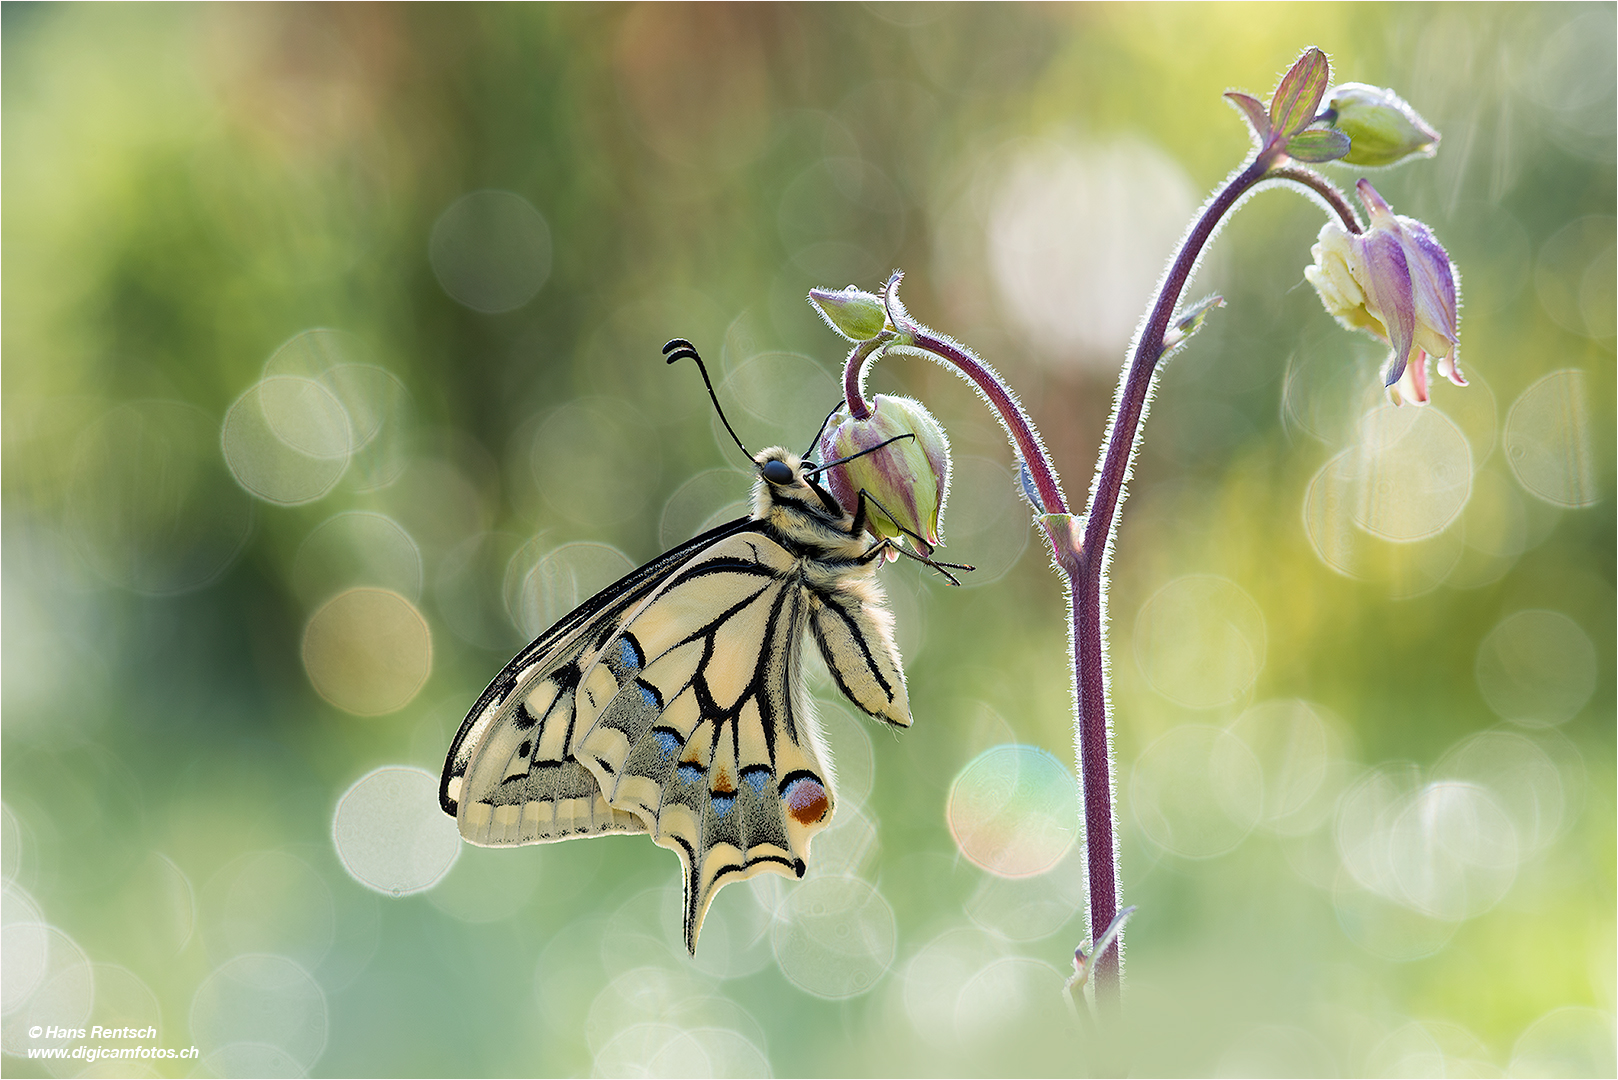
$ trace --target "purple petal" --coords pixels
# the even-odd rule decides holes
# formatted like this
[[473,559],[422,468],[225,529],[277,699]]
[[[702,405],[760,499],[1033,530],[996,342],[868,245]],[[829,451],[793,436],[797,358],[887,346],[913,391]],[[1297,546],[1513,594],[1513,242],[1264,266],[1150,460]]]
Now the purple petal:
[[1418,309],[1432,327],[1453,343],[1456,339],[1457,294],[1449,256],[1427,227],[1417,220],[1400,217],[1399,222],[1407,239],[1406,247]]
[[1416,324],[1416,310],[1408,264],[1399,237],[1385,230],[1374,229],[1364,235],[1361,249],[1366,263],[1364,278],[1360,283],[1366,294],[1369,310],[1381,320],[1388,331],[1394,354],[1387,380],[1390,385],[1401,376],[1413,347]]

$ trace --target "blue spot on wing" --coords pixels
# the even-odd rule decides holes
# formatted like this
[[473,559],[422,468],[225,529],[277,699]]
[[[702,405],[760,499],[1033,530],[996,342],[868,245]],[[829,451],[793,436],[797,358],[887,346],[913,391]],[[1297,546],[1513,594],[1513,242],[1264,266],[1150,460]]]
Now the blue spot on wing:
[[734,806],[736,799],[733,794],[722,794],[714,793],[711,797],[711,802],[717,817],[724,818]]
[[677,776],[680,780],[687,783],[693,783],[702,779],[705,770],[694,764],[683,762],[676,767]]
[[636,685],[647,706],[659,712],[663,710],[663,702],[661,696],[653,686],[641,680],[637,680]]
[[667,730],[657,729],[653,734],[662,757],[666,760],[673,756],[680,748],[682,744],[676,734]]
[[626,633],[619,640],[620,659],[625,666],[633,670],[639,670],[643,663],[643,658],[636,642]]
[[770,773],[769,768],[762,766],[752,766],[742,771],[741,777],[753,790],[755,794],[762,794],[763,790],[769,779]]

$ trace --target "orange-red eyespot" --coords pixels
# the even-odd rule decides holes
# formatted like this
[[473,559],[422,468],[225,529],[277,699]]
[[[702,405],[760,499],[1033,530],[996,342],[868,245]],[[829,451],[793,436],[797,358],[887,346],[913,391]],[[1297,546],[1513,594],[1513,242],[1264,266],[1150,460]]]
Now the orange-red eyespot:
[[824,819],[830,807],[829,797],[824,787],[815,779],[805,776],[794,780],[789,783],[783,793],[790,815],[802,825],[812,825]]

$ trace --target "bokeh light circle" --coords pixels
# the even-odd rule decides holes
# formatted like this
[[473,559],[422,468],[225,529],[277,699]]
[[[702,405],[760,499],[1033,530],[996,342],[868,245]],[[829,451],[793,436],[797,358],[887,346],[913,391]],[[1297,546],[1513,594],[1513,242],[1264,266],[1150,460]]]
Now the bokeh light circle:
[[194,590],[215,580],[244,548],[252,523],[252,504],[219,462],[217,424],[193,406],[171,401],[137,401],[118,406],[85,429],[76,440],[63,523],[76,548],[95,573],[116,585],[144,594],[167,595]]
[[107,1027],[135,1027],[158,1026],[161,1019],[161,1009],[155,994],[145,981],[128,969],[120,965],[104,963],[92,964],[95,990],[93,1014],[95,1022]]
[[[603,988],[591,1002],[582,1024],[585,1043],[600,1056],[627,1031],[641,1025],[656,1025],[672,1029],[665,1038],[673,1041],[676,1032],[693,1038],[696,1045],[682,1047],[683,1054],[699,1048],[719,1075],[728,1075],[721,1070],[732,1067],[738,1050],[743,1058],[761,1057],[766,1042],[764,1030],[746,1010],[729,998],[715,993],[710,982],[687,971],[676,971],[668,967],[645,965],[629,968]],[[701,1032],[728,1031],[740,1040],[705,1038]],[[742,1049],[742,1044],[756,1048],[753,1055]],[[683,945],[676,940],[675,948],[683,952]]]
[[1384,405],[1361,419],[1356,460],[1358,482],[1353,512],[1354,522],[1370,534],[1395,543],[1407,543],[1437,535],[1460,514],[1471,494],[1472,458],[1469,443],[1455,423],[1436,409],[1412,409]]
[[510,653],[523,643],[525,637],[516,626],[507,589],[512,564],[531,544],[510,533],[480,532],[467,537],[439,559],[434,578],[433,598],[440,623],[464,641],[491,652]]
[[345,511],[330,517],[314,528],[300,545],[292,569],[292,582],[301,600],[309,604],[317,603],[350,586],[367,585],[389,589],[413,601],[420,599],[423,583],[423,558],[418,544],[398,522],[384,514],[368,511]]
[[715,468],[697,473],[675,490],[664,506],[659,525],[659,537],[664,549],[672,548],[710,529],[750,513],[750,505],[745,497],[751,480],[735,469]]
[[955,1008],[961,989],[977,970],[1004,954],[1004,945],[985,932],[972,928],[958,928],[943,932],[915,952],[902,967],[902,999],[905,1012],[918,1035],[929,1040],[954,1038]]
[[604,526],[636,517],[658,482],[660,470],[656,430],[630,403],[606,398],[588,398],[561,406],[549,414],[536,428],[528,457],[534,482],[550,508],[557,514],[580,525]]
[[579,541],[560,545],[535,558],[536,543],[525,544],[510,560],[505,574],[504,587],[508,613],[525,637],[532,640],[598,592],[635,569],[635,563],[619,549],[603,543]]
[[1229,728],[1253,754],[1262,772],[1262,803],[1259,823],[1268,830],[1287,836],[1311,831],[1329,814],[1331,805],[1327,781],[1334,758],[1332,732],[1318,712],[1307,703],[1296,699],[1264,702],[1245,711]]
[[508,191],[480,190],[464,195],[449,206],[434,224],[429,243],[429,258],[434,273],[447,294],[466,307],[489,315],[517,309],[531,301],[549,277],[552,261],[551,232],[545,219],[524,197]]
[[628,1026],[612,1037],[595,1056],[593,1075],[597,1077],[705,1077],[717,1075],[703,1048],[688,1032],[671,1024],[643,1023]]
[[714,1077],[768,1077],[772,1075],[766,1055],[750,1040],[738,1032],[716,1027],[685,1028],[665,1023],[643,1023],[629,1025],[617,1033],[595,1054],[593,1075],[600,1077]]
[[859,876],[879,849],[878,829],[875,822],[860,807],[838,804],[833,822],[814,837],[813,858],[805,876]]
[[1388,828],[1389,863],[1399,896],[1411,907],[1440,920],[1459,921],[1480,915],[1499,902],[1515,879],[1519,855],[1515,830],[1508,816],[1492,793],[1477,785],[1459,781],[1429,783],[1401,809]]
[[1241,739],[1227,731],[1203,725],[1182,725],[1165,734],[1142,753],[1130,775],[1129,797],[1135,818],[1148,839],[1165,851],[1187,858],[1210,858],[1234,849],[1258,823],[1264,808],[1264,774],[1257,758]]
[[411,702],[430,675],[432,659],[431,635],[426,621],[411,602],[391,590],[363,587],[347,590],[326,603],[311,617],[303,635],[302,655],[305,669],[315,690],[332,705],[356,715],[375,716],[395,712]]
[[1446,752],[1433,771],[1437,778],[1466,781],[1490,790],[1510,818],[1519,843],[1525,852],[1542,848],[1558,835],[1568,815],[1570,800],[1569,786],[1556,762],[1536,741],[1513,731],[1495,730],[1471,736]]
[[1615,1075],[1614,1022],[1612,1014],[1587,1007],[1565,1006],[1551,1010],[1531,1023],[1517,1039],[1507,1074],[1511,1077],[1604,1077]]
[[[718,387],[721,400],[732,400],[766,426],[757,438],[802,449],[802,442],[817,430],[832,405],[839,400],[840,389],[836,376],[817,360],[796,353],[761,352],[737,364]],[[722,447],[734,449],[729,437],[715,415],[716,439]]]
[[1460,923],[1433,917],[1375,891],[1360,888],[1346,872],[1334,882],[1332,892],[1333,909],[1340,927],[1350,940],[1371,955],[1397,962],[1408,962],[1437,954],[1454,936]]
[[1523,610],[1508,616],[1495,626],[1479,647],[1476,664],[1477,683],[1490,708],[1503,718],[1526,727],[1546,727],[1564,723],[1579,712],[1595,691],[1598,675],[1597,654],[1588,634],[1572,619],[1556,611]]
[[1564,370],[1548,374],[1526,389],[1511,406],[1505,422],[1503,445],[1510,468],[1525,490],[1551,505],[1564,508],[1579,508],[1593,505],[1600,498],[1590,427],[1590,407],[1586,375],[1580,370]]
[[1075,843],[1058,863],[1043,873],[1028,877],[1010,878],[993,875],[978,875],[977,885],[961,908],[973,924],[1007,941],[1029,942],[1042,940],[1059,931],[1082,913],[1086,894],[1085,852],[1081,844]]
[[[1486,786],[1461,779],[1425,782],[1418,768],[1408,764],[1392,764],[1367,772],[1340,799],[1335,837],[1345,873],[1359,889],[1432,920],[1450,925],[1479,915],[1498,904],[1515,879],[1522,852],[1515,825],[1506,805]],[[1405,920],[1414,940],[1448,938],[1416,920]],[[1377,904],[1351,898],[1348,908],[1376,912]]]
[[282,956],[308,970],[317,970],[331,951],[337,935],[337,909],[330,885],[308,863],[286,850],[269,850],[244,854],[226,864],[203,887],[198,908],[200,928],[209,956],[218,961],[243,954],[270,954]]
[[370,362],[370,351],[362,340],[351,333],[327,328],[313,328],[293,336],[276,350],[264,366],[264,377],[287,376],[317,381],[340,403],[348,419],[352,440],[352,453],[346,477],[351,487],[364,491],[385,487],[397,479],[409,459],[408,434],[413,402],[402,382],[385,368]]
[[840,999],[858,996],[871,990],[894,963],[897,941],[897,925],[891,906],[873,886],[857,877],[826,876],[808,879],[791,888],[779,911],[772,935],[777,962],[785,976],[798,987],[817,997]]
[[9,886],[17,877],[22,865],[24,842],[24,831],[22,825],[8,806],[0,802],[0,881]]
[[347,469],[354,444],[349,419],[341,401],[322,382],[298,376],[268,376],[247,389],[228,410],[222,428],[221,443],[226,463],[239,484],[253,496],[278,505],[298,505],[318,500],[334,488]]
[[1265,621],[1261,610],[1248,594],[1228,579],[1211,575],[1191,575],[1169,582],[1143,605],[1135,623],[1134,646],[1140,668],[1153,688],[1171,700],[1192,708],[1213,708],[1236,700],[1248,691],[1264,666],[1266,649]]
[[429,889],[447,873],[461,852],[462,845],[455,820],[442,813],[438,804],[438,776],[417,768],[389,766],[374,770],[355,782],[338,801],[333,820],[333,841],[342,864],[357,881],[379,892],[397,896]]
[[1384,581],[1393,597],[1406,598],[1428,592],[1443,582],[1454,572],[1466,548],[1461,529],[1448,528],[1417,542],[1395,542],[1368,532],[1357,518],[1364,500],[1364,480],[1360,450],[1350,447],[1326,462],[1309,482],[1302,504],[1304,530],[1317,557],[1332,570],[1354,579]]
[[[50,1025],[71,1030],[83,1026],[90,1017],[95,996],[94,967],[78,943],[57,927],[40,923],[11,923],[4,925],[0,946],[4,951],[5,1014],[0,1024],[0,1048],[21,1057],[30,1048],[57,1048],[71,1046],[83,1040],[69,1037],[36,1037],[31,1034],[32,1027]],[[9,969],[13,963],[21,964],[22,970],[14,975]]]
[[1063,976],[1043,961],[1021,956],[1005,956],[991,960],[960,984],[954,1005],[954,1034],[964,1043],[982,1042],[1027,1023],[1040,1011],[1061,1010],[1060,1003],[1065,992]]
[[1013,744],[992,747],[971,760],[955,777],[948,797],[946,816],[952,837],[964,857],[983,869],[1002,877],[1019,878],[1044,873],[1056,865],[1076,842],[1079,834],[1077,786],[1071,773],[1050,754],[1036,747]]
[[[1614,289],[1615,262],[1615,220],[1608,215],[1591,215],[1570,221],[1542,244],[1534,269],[1538,296],[1543,309],[1565,329],[1591,338],[1612,339],[1615,330]],[[1564,62],[1574,64],[1594,75],[1603,69],[1612,70],[1611,50],[1604,50],[1592,40],[1580,43],[1586,48],[1598,50],[1601,59],[1591,56],[1592,64],[1567,57]],[[1598,40],[1604,39],[1611,26],[1610,20],[1596,19],[1587,29]]]
[[[305,969],[283,956],[252,954],[232,958],[203,979],[193,998],[190,1015],[190,1035],[205,1057],[244,1043],[273,1049],[307,1072],[326,1048],[330,1019],[325,993]],[[244,1060],[270,1067],[279,1059],[259,1052],[239,1058],[227,1052],[228,1060]]]
[[1149,294],[1163,270],[1159,252],[1174,248],[1197,201],[1196,192],[1179,163],[1148,142],[1126,139],[1103,144],[1032,142],[1019,144],[990,196],[987,255],[997,293],[1008,312],[1053,364],[1081,364],[1113,370],[1135,327],[1139,298]]
[[6,956],[6,962],[0,970],[0,1013],[9,1014],[24,1004],[37,988],[46,971],[49,946],[49,928],[37,922],[29,921],[14,921],[0,927],[0,951]]
[[[717,979],[733,979],[750,975],[774,962],[770,936],[775,907],[764,899],[760,887],[766,882],[785,885],[785,879],[769,873],[737,883],[709,908],[702,927],[700,947],[688,963],[697,971]],[[684,944],[679,935],[683,921],[684,899],[681,887],[666,887],[657,891],[656,927],[667,931],[658,944],[677,957]],[[611,953],[617,958],[638,950],[643,937],[637,939],[635,930],[625,930],[626,924],[647,930],[646,909],[625,906],[615,913],[607,929],[616,939]],[[821,844],[830,829],[815,836],[813,861],[818,869],[822,857]],[[836,814],[840,820],[845,807],[839,803]],[[624,966],[609,961],[608,968]]]

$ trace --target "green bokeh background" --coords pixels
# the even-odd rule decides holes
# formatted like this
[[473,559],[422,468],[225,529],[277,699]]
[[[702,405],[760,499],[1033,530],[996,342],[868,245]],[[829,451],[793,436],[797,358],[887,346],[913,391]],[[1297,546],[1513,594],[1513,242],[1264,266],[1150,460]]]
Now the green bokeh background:
[[[238,953],[282,954],[306,969],[321,998],[296,1024],[260,1005],[229,1014],[260,1057],[204,1045],[204,1062],[159,1063],[152,1076],[302,1067],[312,1075],[577,1074],[766,1062],[776,1075],[1009,1074],[1611,1074],[1614,995],[1614,6],[1227,5],[869,6],[8,6],[4,8],[4,864],[7,923],[49,922],[97,965],[92,1023],[155,1022],[160,1046],[204,1043],[198,989]],[[874,287],[899,266],[914,315],[976,348],[1020,390],[1074,493],[1085,490],[1130,329],[1191,210],[1249,149],[1224,89],[1268,90],[1306,44],[1328,50],[1335,78],[1393,86],[1445,134],[1439,156],[1372,177],[1397,211],[1429,222],[1462,271],[1465,390],[1436,385],[1419,452],[1396,447],[1325,502],[1307,502],[1378,402],[1376,344],[1336,328],[1301,277],[1321,212],[1287,192],[1260,193],[1221,234],[1191,293],[1228,299],[1161,379],[1113,564],[1110,607],[1123,897],[1140,908],[1128,934],[1128,1010],[1103,1048],[1069,1014],[1058,990],[1085,929],[1072,856],[1047,878],[1002,887],[960,855],[945,815],[953,781],[981,751],[1012,741],[1072,759],[1063,599],[1015,498],[1001,432],[962,382],[916,359],[879,363],[871,387],[921,397],[949,429],[960,469],[944,555],[985,568],[960,591],[908,563],[887,567],[917,724],[901,736],[870,730],[875,783],[855,816],[875,827],[848,864],[892,909],[894,956],[869,992],[834,1001],[805,992],[769,953],[743,974],[684,958],[668,897],[676,859],[639,838],[463,855],[437,889],[395,899],[356,884],[333,850],[332,815],[349,785],[380,765],[436,770],[467,705],[523,641],[526,569],[565,542],[598,541],[642,563],[748,490],[693,371],[663,366],[658,347],[684,335],[708,356],[745,439],[803,446],[834,395],[842,348],[801,299],[812,285]],[[290,506],[248,496],[227,471],[220,425],[286,341],[316,327],[342,355],[392,373],[374,445],[319,497]],[[431,633],[430,677],[401,662],[402,708],[360,717],[321,696],[306,667],[310,619],[342,589],[382,584],[411,603],[377,634]],[[477,191],[513,192],[544,219],[550,246],[507,223],[455,266],[429,252],[455,201]],[[1271,820],[1281,750],[1248,736],[1274,715],[1303,716],[1302,816]],[[389,551],[307,540],[336,514],[385,514],[411,542]],[[1423,538],[1393,545],[1361,527],[1382,506]],[[363,664],[363,620],[340,627],[337,671]],[[864,760],[853,722],[832,727],[833,753]],[[1067,921],[1017,916],[1028,898],[1070,905]],[[48,1075],[25,1057],[7,1034],[7,1075]],[[1356,844],[1375,842],[1399,865],[1370,872]],[[740,885],[715,903],[734,917],[758,902]]]

